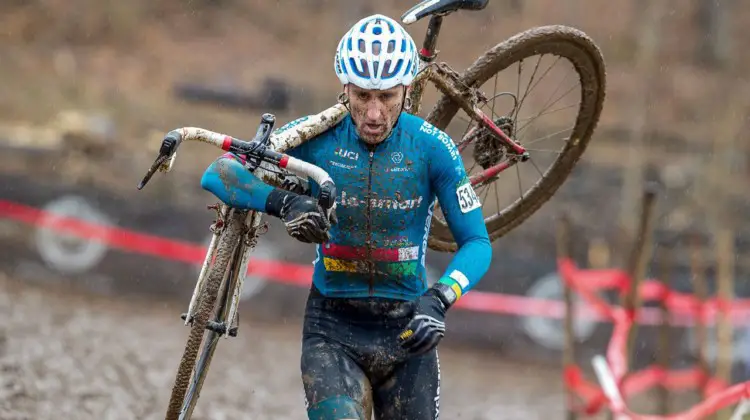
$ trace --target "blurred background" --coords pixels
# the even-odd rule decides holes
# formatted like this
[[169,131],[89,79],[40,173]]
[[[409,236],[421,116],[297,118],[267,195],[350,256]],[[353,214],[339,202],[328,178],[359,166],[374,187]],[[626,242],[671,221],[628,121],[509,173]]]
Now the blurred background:
[[[135,188],[156,155],[163,134],[176,127],[198,126],[249,139],[263,112],[275,113],[278,126],[300,116],[316,113],[333,104],[341,88],[331,66],[338,39],[357,20],[375,12],[398,18],[413,2],[348,0],[194,0],[190,1],[10,0],[0,2],[0,325],[0,419],[161,419],[187,332],[179,316],[187,307],[214,215],[205,206],[216,201],[198,185],[203,169],[219,154],[205,144],[183,147],[171,174],[158,174],[142,192]],[[750,4],[735,0],[590,1],[578,0],[492,0],[484,11],[452,13],[444,22],[438,43],[439,57],[460,74],[487,50],[518,32],[540,25],[565,24],[586,32],[600,47],[607,65],[606,99],[602,116],[588,150],[558,193],[528,221],[494,243],[493,265],[476,291],[561,301],[563,290],[556,272],[554,222],[564,210],[573,220],[573,257],[580,266],[623,267],[644,181],[659,184],[653,252],[647,275],[656,277],[660,250],[671,250],[670,281],[675,289],[692,293],[690,252],[697,249],[713,296],[716,292],[716,231],[732,231],[733,294],[748,298],[748,194],[750,149],[744,133],[748,126],[750,57],[746,52]],[[564,341],[560,317],[529,314],[510,306],[491,311],[457,310],[451,314],[441,356],[443,373],[441,413],[449,419],[546,418],[564,416],[560,357]],[[209,419],[305,418],[298,364],[300,320],[309,280],[250,276],[246,282],[239,337],[220,344],[194,418]],[[274,219],[254,254],[260,260],[282,261],[304,274],[314,258],[314,249],[292,241]],[[114,227],[117,240],[93,241],[40,226],[50,212]],[[591,356],[604,351],[612,325],[582,320],[575,325],[580,363],[587,367]],[[675,328],[672,364],[676,367],[693,364],[697,355],[692,329]],[[744,381],[750,338],[748,326],[735,325],[732,381]],[[656,354],[652,327],[641,328],[636,343],[636,367],[651,364]],[[433,280],[441,274],[452,254],[431,252],[426,260]],[[508,174],[502,198],[513,200],[515,186],[534,174]],[[427,19],[406,27],[421,46]],[[457,117],[446,131],[457,139],[465,127]],[[424,117],[438,96],[432,87],[421,110]],[[489,81],[483,92],[516,91],[517,85],[494,87]],[[501,86],[515,80],[515,69],[500,73]],[[553,132],[564,117],[557,116],[544,126]],[[648,396],[637,402],[644,412],[653,408]],[[544,100],[553,93],[554,85],[539,89]],[[700,398],[687,395],[685,408]]]

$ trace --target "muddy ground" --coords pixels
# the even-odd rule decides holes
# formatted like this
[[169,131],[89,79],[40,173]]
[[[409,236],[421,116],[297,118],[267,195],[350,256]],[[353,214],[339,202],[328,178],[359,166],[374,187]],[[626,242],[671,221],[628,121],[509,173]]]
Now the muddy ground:
[[[114,301],[108,298],[87,296],[73,291],[28,285],[0,276],[0,420],[89,419],[162,419],[165,411],[173,377],[187,334],[176,316],[182,308],[175,304],[142,299]],[[194,419],[305,419],[299,371],[299,320],[276,324],[254,322],[246,317],[238,338],[220,343]],[[521,365],[508,361],[494,360],[485,353],[463,349],[443,348],[441,352],[441,419],[546,419],[563,417],[560,373],[554,369]]]

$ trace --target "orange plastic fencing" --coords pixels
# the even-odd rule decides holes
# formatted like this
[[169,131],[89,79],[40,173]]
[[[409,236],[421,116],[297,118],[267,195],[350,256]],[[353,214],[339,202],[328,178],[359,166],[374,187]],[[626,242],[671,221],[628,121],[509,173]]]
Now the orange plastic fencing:
[[[582,296],[596,313],[614,324],[613,332],[606,351],[606,359],[622,396],[632,396],[660,384],[671,390],[682,390],[698,388],[705,383],[705,399],[697,405],[681,413],[664,416],[642,415],[631,412],[622,402],[609,400],[597,383],[586,380],[580,367],[573,365],[564,367],[564,379],[566,386],[576,394],[583,403],[576,409],[588,415],[594,415],[606,406],[615,414],[624,414],[635,420],[694,420],[701,419],[723,408],[750,397],[750,381],[731,386],[716,378],[708,377],[697,367],[674,370],[667,370],[655,365],[628,374],[628,362],[626,351],[628,333],[636,318],[636,314],[621,307],[609,304],[596,293],[604,289],[617,289],[624,295],[630,287],[630,279],[625,271],[614,269],[593,270],[577,268],[572,260],[563,258],[558,260],[558,269],[563,282]],[[692,295],[675,291],[654,280],[645,280],[641,286],[639,292],[643,302],[663,301],[671,314],[690,317],[705,324],[714,322],[718,313],[727,314],[736,322],[750,315],[750,299],[741,299],[728,302],[717,299],[710,299],[702,303]]]

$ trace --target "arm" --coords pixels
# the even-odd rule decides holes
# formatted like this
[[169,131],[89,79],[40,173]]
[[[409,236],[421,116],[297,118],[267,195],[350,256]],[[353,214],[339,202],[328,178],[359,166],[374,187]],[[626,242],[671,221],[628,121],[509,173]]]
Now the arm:
[[240,158],[233,154],[227,152],[211,164],[205,171],[201,180],[201,187],[210,192],[226,204],[239,209],[260,211],[279,218],[283,220],[290,235],[303,242],[309,242],[321,243],[328,239],[328,230],[331,224],[324,212],[313,198],[270,186],[262,181],[245,168]]
[[402,347],[412,354],[423,354],[434,349],[445,334],[445,318],[447,310],[460,298],[478,283],[489,267],[492,251],[480,204],[466,175],[464,166],[459,154],[451,140],[446,134],[428,125],[422,127],[435,137],[425,139],[425,147],[428,151],[430,185],[435,191],[449,227],[456,241],[458,248],[446,271],[439,281],[418,298],[413,318],[407,326],[399,335]]
[[[201,187],[205,190],[210,192],[226,204],[239,209],[267,212],[267,207],[268,199],[272,192],[277,189],[263,182],[253,174],[244,168],[241,158],[231,153],[225,153],[211,164],[204,173],[201,180]],[[269,213],[277,217],[280,215]]]
[[436,192],[440,205],[452,234],[456,241],[458,249],[439,282],[448,286],[456,295],[456,300],[473,288],[488,270],[492,255],[492,251],[481,208],[481,204],[472,187],[466,174],[463,162],[451,140],[443,133],[439,133],[447,138],[447,142],[440,142],[434,147],[430,163],[430,175],[431,183]]

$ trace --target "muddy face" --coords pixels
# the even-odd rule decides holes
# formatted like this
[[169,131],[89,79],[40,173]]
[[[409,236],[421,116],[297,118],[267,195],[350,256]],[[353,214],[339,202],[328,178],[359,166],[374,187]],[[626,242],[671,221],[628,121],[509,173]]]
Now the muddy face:
[[349,99],[349,106],[352,118],[355,124],[358,135],[368,144],[378,144],[386,139],[400,114],[405,96],[405,89],[401,84],[387,90],[366,90],[350,84],[345,87],[345,91]]

